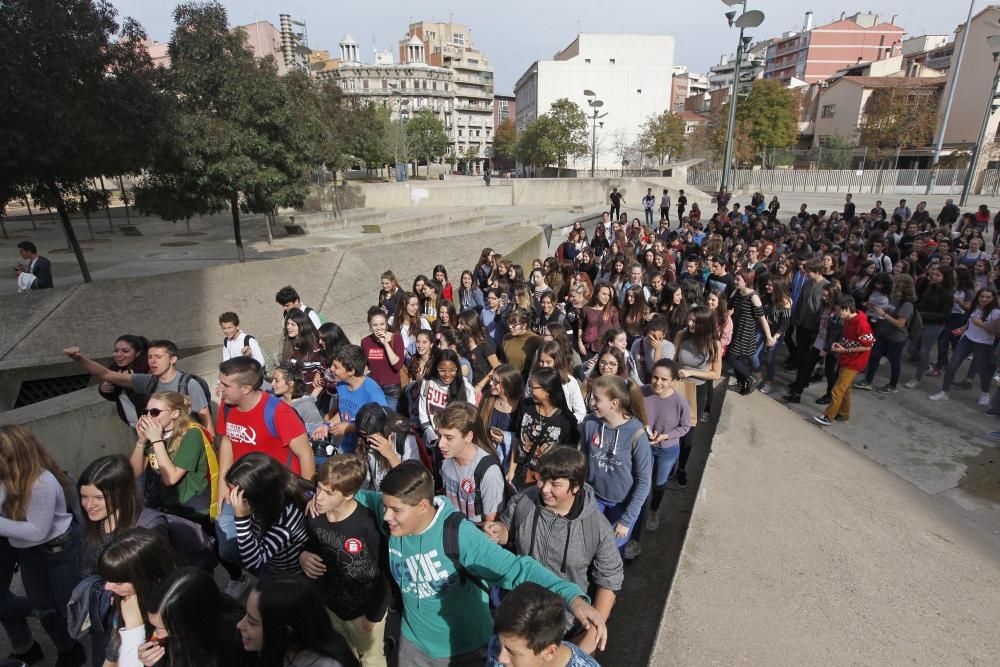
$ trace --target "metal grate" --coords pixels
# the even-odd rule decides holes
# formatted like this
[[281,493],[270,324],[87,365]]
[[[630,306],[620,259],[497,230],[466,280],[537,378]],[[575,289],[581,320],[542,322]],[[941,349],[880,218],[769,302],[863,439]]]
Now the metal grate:
[[18,396],[13,407],[17,408],[32,404],[79,390],[88,386],[92,377],[88,374],[23,381],[21,384]]

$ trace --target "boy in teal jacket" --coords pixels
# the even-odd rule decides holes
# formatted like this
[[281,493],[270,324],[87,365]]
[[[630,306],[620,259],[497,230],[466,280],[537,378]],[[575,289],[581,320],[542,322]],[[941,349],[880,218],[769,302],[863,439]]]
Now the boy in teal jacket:
[[[403,609],[399,664],[408,666],[481,665],[494,628],[486,592],[474,582],[462,577],[446,554],[444,546],[444,526],[447,516],[457,511],[447,497],[434,497],[432,476],[418,461],[406,461],[390,471],[382,481],[381,492],[361,491],[356,496],[357,501],[383,517],[390,536],[388,548],[390,572],[402,591]],[[598,628],[598,647],[603,649],[606,639],[606,627],[602,618],[577,585],[559,578],[532,558],[516,556],[500,547],[469,521],[461,521],[458,532],[459,560],[468,574],[509,590],[528,580],[541,585],[562,597],[568,610],[587,628],[592,623]]]

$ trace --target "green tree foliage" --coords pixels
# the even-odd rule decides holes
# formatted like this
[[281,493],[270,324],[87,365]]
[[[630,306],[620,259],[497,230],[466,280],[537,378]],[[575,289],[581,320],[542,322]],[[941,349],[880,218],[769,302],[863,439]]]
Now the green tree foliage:
[[101,200],[90,196],[89,180],[102,174],[136,173],[148,160],[149,137],[158,135],[158,108],[162,98],[154,86],[157,74],[148,55],[139,42],[145,37],[140,26],[129,18],[119,25],[115,9],[105,0],[5,0],[0,3],[0,93],[7,102],[0,130],[3,158],[0,162],[0,192],[20,187],[30,190],[36,201],[55,208],[86,283],[91,281],[89,271],[68,215],[85,198],[88,208]]
[[515,123],[512,118],[507,118],[497,126],[494,133],[493,148],[493,153],[498,169],[507,169],[511,168],[516,157],[517,139],[517,133]]
[[[146,209],[158,213],[157,202],[163,202],[164,187],[172,187],[199,213],[230,210],[239,260],[245,261],[240,219],[240,211],[271,212],[279,205],[297,205],[303,200],[319,134],[319,103],[306,79],[293,76],[279,78],[273,59],[255,59],[242,31],[229,31],[226,10],[215,1],[180,4],[174,11],[175,28],[169,48],[172,64],[167,81],[175,100],[170,117],[170,127],[160,145],[148,175],[138,189],[139,199],[149,184],[158,197],[144,200]],[[168,212],[176,215],[176,207],[171,205]]]
[[520,134],[517,141],[516,150],[517,159],[524,164],[536,168],[541,168],[556,162],[558,155],[555,144],[554,137],[558,131],[555,121],[548,115],[542,115],[528,125]]
[[587,117],[583,110],[575,103],[565,98],[561,98],[553,102],[547,115],[553,122],[550,129],[555,133],[550,137],[556,156],[557,178],[560,174],[560,170],[572,159],[588,155],[590,151],[587,121]]
[[830,169],[845,170],[851,167],[855,147],[847,138],[835,133],[820,149],[819,154],[819,169]]
[[[733,155],[737,162],[748,162],[759,161],[766,167],[772,167],[768,160],[774,149],[786,149],[794,146],[798,133],[798,122],[801,100],[798,91],[783,87],[779,81],[766,79],[755,80],[748,95],[739,100],[736,110],[736,125],[734,133]],[[715,146],[720,152],[724,151],[729,109],[728,101],[720,110],[719,121],[715,125]]]
[[651,115],[645,122],[642,128],[642,134],[644,138],[643,145],[647,147],[647,153],[656,158],[659,164],[671,157],[677,157],[683,154],[685,147],[685,129],[686,125],[680,115],[671,111],[666,111],[657,115]]
[[874,159],[880,168],[886,158],[896,155],[897,151],[927,145],[932,141],[938,124],[938,99],[940,88],[915,87],[910,88],[891,87],[875,89],[866,101],[859,130],[859,145],[868,147],[868,159]]
[[448,149],[448,139],[443,122],[432,111],[424,109],[416,113],[406,124],[406,131],[413,153],[426,161],[427,176],[429,179],[429,170],[431,162],[442,157]]

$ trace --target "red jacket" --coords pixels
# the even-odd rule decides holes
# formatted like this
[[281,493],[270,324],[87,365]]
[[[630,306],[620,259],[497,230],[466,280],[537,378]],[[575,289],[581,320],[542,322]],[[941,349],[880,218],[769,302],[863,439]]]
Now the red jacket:
[[[864,312],[858,312],[856,316],[844,322],[844,329],[840,345],[848,349],[860,347],[872,348],[875,341],[870,325]],[[861,372],[867,367],[870,355],[870,350],[856,352],[843,352],[838,354],[838,362],[839,366]]]

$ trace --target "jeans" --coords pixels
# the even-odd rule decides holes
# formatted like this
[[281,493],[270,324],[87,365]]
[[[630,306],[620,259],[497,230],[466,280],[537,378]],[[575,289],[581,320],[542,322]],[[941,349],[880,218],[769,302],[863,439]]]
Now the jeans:
[[31,605],[27,598],[15,595],[9,591],[17,563],[17,551],[11,546],[6,538],[1,538],[0,543],[0,622],[5,630],[12,648],[16,650],[23,650],[30,646],[33,640],[32,633],[26,621],[26,617],[31,613]]
[[732,355],[728,357],[728,361],[734,372],[737,378],[740,382],[744,382],[751,377],[755,365],[753,356],[738,356]]
[[771,347],[766,347],[763,351],[764,359],[766,363],[766,369],[764,375],[765,381],[769,383],[773,382],[775,377],[777,360],[777,353],[780,346],[781,345],[777,344]]
[[831,420],[839,416],[843,417],[845,420],[849,418],[851,405],[851,387],[854,380],[858,373],[856,370],[841,367],[839,371],[838,377],[831,393],[831,401],[824,413]]
[[839,372],[838,360],[836,354],[828,352],[824,358],[824,372],[827,382],[826,396],[832,395],[832,390],[836,382]]
[[949,361],[949,350],[957,347],[959,337],[950,332],[955,329],[962,327],[965,323],[967,319],[967,315],[963,313],[956,314],[952,313],[947,319],[938,339],[938,358],[935,367],[941,369],[947,366]]
[[954,353],[945,371],[942,387],[942,391],[949,392],[958,368],[971,353],[972,357],[970,374],[979,374],[981,391],[985,393],[989,391],[991,378],[994,367],[993,357],[994,349],[990,344],[973,342],[963,335],[958,342]]
[[869,361],[866,371],[865,380],[870,384],[874,379],[883,355],[889,359],[891,372],[889,386],[896,387],[900,378],[902,352],[906,345],[906,340],[900,341],[892,341],[882,335],[878,335],[871,352]]
[[652,480],[653,484],[648,505],[644,504],[637,519],[631,538],[637,541],[641,540],[643,526],[647,512],[657,512],[665,495],[668,482],[672,475],[680,454],[679,446],[672,447],[651,447],[653,461]]
[[224,501],[215,522],[219,559],[238,564],[242,563],[237,542],[237,533],[235,522],[234,510],[228,501]]
[[[613,530],[615,530],[616,523],[627,509],[629,498],[617,503],[604,500],[598,497],[595,498],[598,508],[611,525]],[[623,537],[615,536],[616,544],[621,553],[629,540],[635,527],[635,523],[628,526],[628,533]]]
[[944,323],[939,323],[929,324],[925,323],[919,342],[919,359],[917,372],[914,377],[919,380],[925,375],[930,366],[930,357],[932,349],[937,343],[944,328]]
[[77,642],[68,634],[66,609],[74,588],[80,579],[80,571],[82,544],[82,528],[74,521],[71,525],[65,542],[55,551],[45,544],[17,550],[23,584],[28,599],[34,609],[38,610],[40,623],[59,651],[69,651]]
[[[679,456],[677,466],[677,470],[682,471],[686,471],[686,464],[693,449],[696,427],[692,426],[688,432],[681,439]],[[709,397],[713,395],[712,387],[713,383],[707,381],[696,387],[696,401],[698,405],[692,407],[692,412],[697,413],[700,406],[704,406],[707,402]]]
[[644,210],[645,214],[645,221],[647,225],[652,226],[654,217],[653,215],[653,211],[650,207]]

